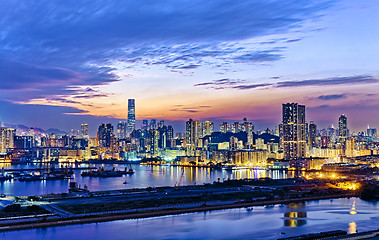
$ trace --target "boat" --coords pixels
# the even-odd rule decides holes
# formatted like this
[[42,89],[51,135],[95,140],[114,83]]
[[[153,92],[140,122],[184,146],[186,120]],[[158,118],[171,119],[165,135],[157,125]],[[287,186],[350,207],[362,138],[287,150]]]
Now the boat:
[[130,168],[128,171],[127,166],[124,171],[118,170],[117,171],[114,167],[112,170],[106,170],[102,167],[98,167],[100,168],[97,170],[95,170],[83,171],[81,174],[82,177],[88,177],[86,176],[93,177],[120,177],[126,174],[132,174],[134,173],[133,169]]
[[225,166],[221,169],[228,171],[236,170],[240,170],[247,169],[247,167],[241,166],[231,165],[227,165]]
[[12,178],[12,176],[10,175],[0,175],[0,182],[3,182],[7,180],[11,180]]
[[20,181],[30,182],[28,181],[37,181],[44,180],[42,176],[38,175],[24,175],[20,177],[17,179]]
[[60,180],[69,179],[73,179],[73,177],[64,175],[65,174],[49,174],[45,176],[44,179],[45,180]]
[[124,180],[123,184],[127,184],[126,180],[125,182]]

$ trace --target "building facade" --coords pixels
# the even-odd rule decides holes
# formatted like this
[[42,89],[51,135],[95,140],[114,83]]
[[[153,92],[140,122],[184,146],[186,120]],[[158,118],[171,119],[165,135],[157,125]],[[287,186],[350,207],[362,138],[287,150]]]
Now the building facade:
[[135,99],[128,99],[128,112],[127,127],[128,133],[131,133],[135,128]]
[[13,148],[14,146],[15,129],[11,128],[8,128],[0,127],[0,153],[6,153],[8,148]]
[[312,120],[309,124],[309,146],[312,147],[317,147],[316,136],[317,138],[317,126]]
[[344,149],[346,146],[346,142],[348,135],[347,121],[347,117],[343,114],[339,117],[338,123],[339,127],[338,132],[338,141],[342,146]]
[[304,158],[306,154],[306,131],[305,110],[305,106],[297,103],[287,103],[282,105],[282,122],[283,134],[282,138],[284,157],[285,160],[293,160],[297,159]]

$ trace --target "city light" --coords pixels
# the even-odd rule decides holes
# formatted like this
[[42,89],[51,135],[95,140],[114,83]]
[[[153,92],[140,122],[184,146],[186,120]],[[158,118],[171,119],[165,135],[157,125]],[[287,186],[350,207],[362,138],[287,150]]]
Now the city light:
[[379,1],[294,1],[146,0],[67,1],[51,0],[0,0],[0,230],[2,239],[143,239],[329,239],[379,237],[376,221],[379,217],[379,135],[377,129],[379,125],[379,27]]

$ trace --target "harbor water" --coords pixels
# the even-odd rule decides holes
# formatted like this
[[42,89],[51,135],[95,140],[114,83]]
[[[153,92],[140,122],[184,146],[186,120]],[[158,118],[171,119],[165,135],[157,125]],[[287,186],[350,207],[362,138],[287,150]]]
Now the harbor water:
[[[126,175],[122,177],[110,177],[106,178],[92,177],[82,177],[81,172],[86,170],[74,170],[73,179],[65,180],[50,180],[23,182],[14,179],[9,181],[0,182],[0,194],[21,196],[38,195],[52,193],[59,193],[68,192],[70,182],[75,182],[82,187],[87,186],[90,191],[97,191],[121,189],[142,188],[151,187],[200,184],[209,183],[231,179],[257,178],[268,177],[278,179],[293,177],[295,173],[278,170],[271,171],[263,170],[244,169],[231,171],[225,170],[216,170],[204,167],[183,167],[167,165],[143,165],[133,164],[132,167],[135,173],[132,175]],[[102,167],[107,170],[112,169],[124,170],[129,165],[119,164],[79,164],[75,165],[69,165],[69,167],[79,167],[83,168],[88,167]],[[46,167],[39,164],[16,165],[12,164],[2,164],[0,167],[4,167],[4,169],[26,169]],[[55,165],[56,169],[61,165]],[[125,180],[127,184],[124,184]]]

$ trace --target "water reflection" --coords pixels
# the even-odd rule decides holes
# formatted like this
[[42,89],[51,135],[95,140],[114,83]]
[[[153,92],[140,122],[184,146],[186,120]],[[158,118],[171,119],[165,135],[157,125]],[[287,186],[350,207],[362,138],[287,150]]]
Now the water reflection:
[[284,225],[288,227],[297,227],[305,225],[307,222],[306,223],[307,214],[304,210],[305,207],[305,203],[293,203],[288,205],[285,213],[284,214]]
[[[134,220],[126,220],[78,225],[73,225],[42,229],[31,229],[19,231],[1,232],[0,239],[13,239],[22,240],[39,239],[44,240],[48,239],[61,240],[81,240],[85,239],[98,240],[110,239],[114,240],[137,239],[141,240],[162,239],[192,240],[239,239],[274,239],[324,231],[345,230],[350,226],[349,233],[354,232],[359,225],[359,232],[378,229],[377,223],[379,219],[379,204],[375,205],[356,198],[344,199],[335,199],[332,203],[328,200],[313,201],[302,204],[295,204],[279,207],[266,208],[262,206],[255,206],[248,211],[244,209],[232,209],[158,217]],[[299,227],[299,222],[293,221],[292,228],[283,225],[283,213],[289,213],[287,219],[307,220],[306,224]],[[363,214],[349,215],[348,211],[351,207],[356,199],[356,208]]]
[[[74,170],[73,179],[69,180],[44,181],[40,182],[28,182],[10,181],[0,182],[0,193],[4,193],[8,195],[36,195],[50,193],[56,193],[67,192],[69,184],[72,181],[82,186],[87,185],[91,191],[98,191],[116,189],[151,187],[166,186],[174,186],[181,179],[180,185],[191,185],[196,184],[211,183],[215,181],[222,181],[230,179],[236,179],[272,177],[276,179],[281,178],[293,177],[293,173],[278,170],[268,171],[264,170],[244,169],[230,171],[220,170],[216,170],[208,168],[184,167],[164,165],[160,166],[156,165],[152,166],[133,165],[135,174],[117,178],[100,178],[80,177],[81,170]],[[115,168],[121,170],[125,169],[125,165],[119,164],[71,164],[67,167],[98,167],[102,166],[106,169],[110,169]],[[28,169],[41,167],[41,164],[33,164],[17,165],[3,164],[5,169]],[[184,169],[184,173],[182,177],[182,169]],[[122,184],[126,181],[128,184]],[[56,168],[61,166],[55,165]]]
[[349,223],[348,233],[351,234],[357,233],[357,224],[354,222],[350,222],[352,223]]
[[350,213],[352,215],[353,215],[357,214],[356,209],[356,205],[355,207],[356,204],[355,199],[351,208]]

